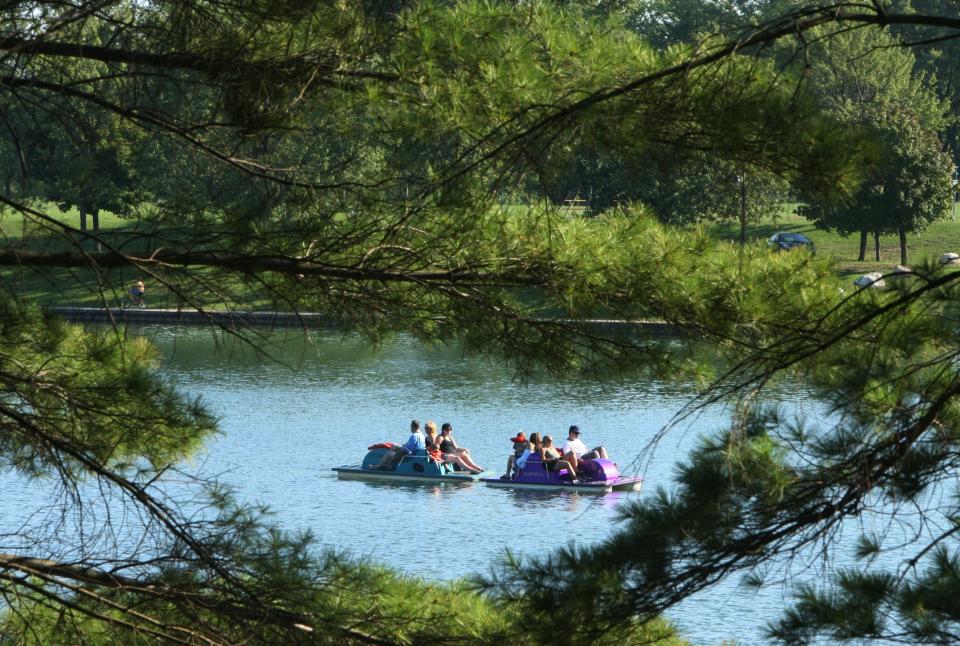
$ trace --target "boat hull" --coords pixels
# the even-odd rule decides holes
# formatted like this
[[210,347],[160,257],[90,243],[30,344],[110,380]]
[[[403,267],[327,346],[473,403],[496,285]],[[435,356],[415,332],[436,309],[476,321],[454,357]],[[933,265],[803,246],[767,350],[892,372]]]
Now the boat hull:
[[390,482],[473,482],[482,477],[492,476],[492,471],[477,474],[456,470],[453,465],[434,460],[424,451],[406,455],[400,458],[390,469],[380,470],[373,468],[381,463],[388,450],[381,446],[369,449],[361,464],[349,464],[333,468],[339,479]]
[[567,469],[553,470],[535,454],[529,456],[516,475],[512,479],[494,478],[485,478],[482,482],[491,487],[551,491],[567,491],[591,494],[602,494],[617,491],[640,491],[643,481],[643,477],[629,477],[620,475],[616,464],[608,459],[593,459],[580,462],[578,468],[579,482],[572,482]]
[[613,491],[622,491],[637,492],[641,491],[643,483],[643,478],[639,477],[624,477],[613,483],[612,487]]
[[338,478],[344,480],[358,480],[388,482],[436,482],[469,483],[474,482],[483,477],[491,474],[493,472],[486,472],[479,474],[428,474],[409,472],[387,471],[378,471],[360,468],[360,465],[346,465],[339,467],[335,467],[331,470],[337,473]]
[[545,482],[530,482],[519,480],[506,480],[498,478],[485,478],[481,480],[485,485],[496,488],[503,488],[548,491],[565,491],[596,495],[610,493],[616,491],[626,492],[631,491],[636,492],[642,489],[643,479],[636,477],[626,477],[610,482],[573,484],[575,483]]

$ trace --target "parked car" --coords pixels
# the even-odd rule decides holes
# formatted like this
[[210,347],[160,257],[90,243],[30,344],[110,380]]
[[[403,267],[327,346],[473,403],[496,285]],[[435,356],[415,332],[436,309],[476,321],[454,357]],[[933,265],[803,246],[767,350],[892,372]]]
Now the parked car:
[[774,251],[789,250],[799,248],[804,248],[812,253],[816,252],[815,243],[804,235],[799,233],[783,232],[777,232],[769,238],[768,244]]

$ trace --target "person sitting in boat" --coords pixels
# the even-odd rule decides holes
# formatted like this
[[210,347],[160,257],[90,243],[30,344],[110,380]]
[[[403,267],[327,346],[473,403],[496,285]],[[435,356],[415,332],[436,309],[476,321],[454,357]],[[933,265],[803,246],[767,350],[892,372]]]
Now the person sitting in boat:
[[570,461],[563,459],[559,450],[554,447],[552,437],[546,434],[543,439],[540,455],[542,460],[549,470],[554,471],[559,471],[566,468],[571,478],[575,483],[577,480],[577,475],[576,470]]
[[437,433],[436,423],[430,419],[425,425],[425,438],[426,452],[430,458],[439,463],[446,463],[456,465],[475,474],[482,473],[483,469],[474,463],[469,458],[465,458],[457,453],[445,453],[440,449],[441,440]]
[[424,431],[426,447],[428,449],[439,449],[439,441],[436,423],[432,420],[428,420],[424,426],[425,431]]
[[[453,430],[450,423],[445,422],[441,426],[440,435],[438,439],[439,443],[439,449],[444,457],[443,458],[445,462],[457,464],[461,464],[468,469],[477,473],[482,472],[483,468],[475,464],[468,449],[458,446],[452,434]],[[456,458],[460,459],[459,463]]]
[[426,450],[426,439],[420,428],[420,422],[416,419],[411,421],[411,434],[405,444],[392,447],[381,459],[379,463],[371,467],[372,470],[393,470],[403,457],[412,454],[420,450]]
[[524,468],[529,457],[540,450],[541,444],[540,434],[536,432],[531,434],[530,439],[523,451],[516,459],[516,466],[519,470]]
[[561,449],[562,457],[566,460],[573,466],[575,471],[579,469],[579,462],[583,460],[594,459],[607,459],[608,455],[604,447],[600,446],[588,451],[585,444],[579,439],[580,431],[577,425],[571,425],[568,431],[568,437]]
[[511,442],[513,442],[514,452],[509,456],[506,472],[500,479],[510,479],[513,477],[514,469],[516,465],[516,461],[528,446],[528,443],[523,431],[519,431],[515,437],[511,438]]

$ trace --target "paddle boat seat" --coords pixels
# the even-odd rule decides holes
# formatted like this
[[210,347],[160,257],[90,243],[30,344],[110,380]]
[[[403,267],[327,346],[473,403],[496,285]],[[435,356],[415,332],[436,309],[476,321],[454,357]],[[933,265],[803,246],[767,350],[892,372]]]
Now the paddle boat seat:
[[370,446],[360,465],[344,465],[332,468],[340,479],[350,479],[407,482],[423,482],[427,481],[450,482],[474,482],[479,474],[457,472],[451,464],[433,459],[424,449],[411,454],[399,456],[392,468],[384,470],[373,468],[381,463],[386,455],[395,445],[385,442]]
[[551,472],[546,464],[542,460],[538,454],[532,454],[527,459],[523,468],[521,468],[518,477],[530,480],[539,481],[558,480],[567,476],[567,470],[564,469],[559,472]]
[[[425,450],[419,450],[412,454],[403,456],[392,471],[402,473],[408,473],[428,475],[442,475],[454,473],[452,466],[445,463],[438,463],[431,458]],[[369,450],[362,462],[361,469],[367,469],[371,466],[378,464],[389,449],[379,447]]]
[[[524,466],[519,472],[518,478],[534,482],[550,481],[552,482],[569,481],[571,478],[568,470],[564,468],[559,471],[550,471],[548,467],[537,454],[529,456]],[[612,461],[603,459],[581,461],[578,471],[579,479],[584,482],[613,482],[620,476],[616,466]]]

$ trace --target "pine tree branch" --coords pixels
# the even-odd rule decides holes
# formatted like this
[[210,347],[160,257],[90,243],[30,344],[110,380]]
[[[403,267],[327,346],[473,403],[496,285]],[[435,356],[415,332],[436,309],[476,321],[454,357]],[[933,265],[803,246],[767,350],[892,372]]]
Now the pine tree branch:
[[[0,570],[13,570],[65,588],[121,612],[132,615],[136,619],[155,625],[158,629],[186,634],[184,643],[190,643],[189,638],[197,638],[208,644],[225,644],[231,642],[177,625],[169,625],[147,614],[97,594],[90,589],[64,582],[67,580],[96,585],[129,594],[142,595],[171,602],[185,603],[211,613],[260,624],[265,621],[303,633],[311,633],[315,630],[312,618],[273,608],[267,615],[260,610],[225,602],[206,595],[187,592],[162,583],[145,582],[86,566],[11,554],[0,553]],[[328,624],[325,628],[335,630],[345,637],[364,643],[391,646],[397,642],[376,637],[354,628]],[[45,594],[53,595],[57,603],[63,603],[88,615],[94,612],[81,604],[70,602],[53,592],[46,591]],[[121,622],[127,630],[144,630],[144,626]],[[12,584],[23,586],[24,580],[6,576]],[[167,633],[157,633],[166,639],[178,640]],[[30,586],[33,592],[44,590],[38,586]],[[96,618],[103,619],[106,615],[95,613]]]
[[413,283],[438,283],[455,285],[510,286],[532,286],[544,284],[543,280],[523,269],[511,268],[488,272],[465,269],[429,271],[420,270],[408,271],[347,267],[289,257],[248,254],[240,252],[217,252],[181,251],[161,248],[145,256],[116,252],[105,253],[49,252],[14,249],[0,249],[0,266],[63,267],[89,267],[93,265],[103,268],[130,266],[145,267],[151,266],[208,267],[227,269],[250,274],[270,272],[279,274],[312,276],[334,280],[352,280]]
[[319,71],[320,75],[311,80],[332,84],[334,78],[373,80],[385,82],[394,82],[400,80],[400,75],[376,70],[351,69],[339,68],[333,54],[316,52],[289,57],[255,61],[237,57],[234,52],[220,58],[189,53],[158,53],[119,48],[104,47],[70,42],[54,42],[47,40],[8,37],[0,39],[0,50],[19,55],[61,57],[149,67],[171,70],[186,70],[215,75],[225,72],[267,74],[272,70],[280,73],[307,69]]
[[[787,14],[771,22],[746,29],[736,38],[727,40],[706,54],[701,54],[701,48],[693,48],[693,56],[676,64],[662,68],[616,87],[601,89],[565,106],[541,106],[547,114],[499,140],[495,138],[513,122],[518,122],[531,111],[529,107],[518,113],[511,119],[492,130],[465,151],[443,176],[444,183],[452,182],[476,169],[481,165],[528,141],[544,136],[552,128],[559,128],[577,115],[599,105],[654,85],[667,79],[683,77],[696,70],[707,67],[743,51],[772,43],[786,37],[801,36],[810,30],[830,24],[849,25],[853,28],[896,25],[937,27],[958,30],[951,37],[960,38],[960,18],[931,15],[890,13],[884,10],[863,11],[874,6],[856,2],[842,2],[837,4],[808,7]],[[483,148],[492,142],[493,146],[488,149]]]

